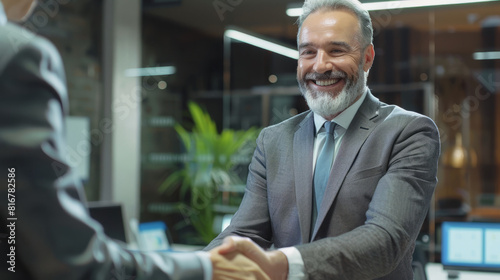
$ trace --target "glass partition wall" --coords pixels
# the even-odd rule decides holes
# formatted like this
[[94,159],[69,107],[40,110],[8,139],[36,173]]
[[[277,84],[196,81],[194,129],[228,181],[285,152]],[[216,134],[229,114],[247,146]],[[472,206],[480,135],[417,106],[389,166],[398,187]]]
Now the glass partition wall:
[[452,220],[487,221],[500,221],[500,179],[497,175],[500,167],[500,99],[498,93],[500,93],[500,3],[478,5],[451,6],[444,9],[437,9],[428,12],[430,29],[429,47],[431,52],[431,75],[437,102],[435,120],[441,133],[442,149],[439,170],[439,182],[436,190],[433,217],[431,226],[435,228],[433,236],[436,246],[434,257],[436,261],[440,261],[440,226],[443,221]]

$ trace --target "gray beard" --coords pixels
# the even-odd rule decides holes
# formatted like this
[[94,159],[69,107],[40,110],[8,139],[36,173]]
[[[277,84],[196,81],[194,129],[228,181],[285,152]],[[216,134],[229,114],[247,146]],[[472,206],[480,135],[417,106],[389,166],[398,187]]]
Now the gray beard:
[[304,80],[299,81],[299,87],[310,109],[315,113],[326,119],[330,119],[333,116],[335,116],[346,109],[355,102],[358,97],[362,95],[366,88],[367,74],[364,72],[362,67],[359,67],[358,76],[356,80],[346,78],[346,84],[340,93],[336,97],[332,97],[330,93],[326,92],[318,91],[309,88]]

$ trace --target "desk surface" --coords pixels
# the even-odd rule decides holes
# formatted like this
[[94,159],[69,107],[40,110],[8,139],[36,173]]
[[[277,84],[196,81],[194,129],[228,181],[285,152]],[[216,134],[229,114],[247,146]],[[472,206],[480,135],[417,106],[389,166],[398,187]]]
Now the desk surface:
[[192,245],[180,244],[175,243],[171,245],[171,249],[174,251],[186,252],[202,250],[205,246]]
[[[455,280],[500,280],[500,273],[475,272],[469,271],[459,271],[459,277]],[[428,263],[426,266],[426,271],[428,280],[448,280],[448,272],[444,270],[442,264],[436,263]]]

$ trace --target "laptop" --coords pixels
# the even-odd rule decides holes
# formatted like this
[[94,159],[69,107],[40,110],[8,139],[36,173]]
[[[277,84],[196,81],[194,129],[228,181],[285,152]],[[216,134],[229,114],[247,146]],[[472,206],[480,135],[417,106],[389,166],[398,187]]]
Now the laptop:
[[442,252],[441,261],[445,270],[467,270],[491,272],[500,272],[500,223],[459,222],[443,222],[442,227],[442,245],[441,243]]
[[124,218],[122,210],[122,205],[118,203],[106,202],[88,202],[88,208],[90,216],[101,224],[103,228],[106,235],[111,238],[122,242],[127,243],[126,230],[124,222]]

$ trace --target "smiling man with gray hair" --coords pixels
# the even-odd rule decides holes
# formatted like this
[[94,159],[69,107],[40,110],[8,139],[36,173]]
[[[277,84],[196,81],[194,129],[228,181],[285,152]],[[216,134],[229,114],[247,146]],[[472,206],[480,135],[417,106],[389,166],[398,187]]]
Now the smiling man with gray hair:
[[[438,129],[430,118],[380,101],[372,95],[366,84],[368,74],[374,60],[373,31],[369,14],[357,0],[307,0],[303,7],[304,14],[298,20],[299,30],[297,38],[299,54],[297,76],[300,89],[311,110],[295,116],[276,125],[263,129],[257,140],[257,146],[251,163],[244,198],[229,227],[206,248],[222,244],[221,253],[238,251],[256,261],[272,279],[364,279],[413,280],[412,257],[416,239],[427,212],[436,183],[437,165],[440,148]],[[259,247],[267,249],[273,247],[279,250],[265,251]]]

